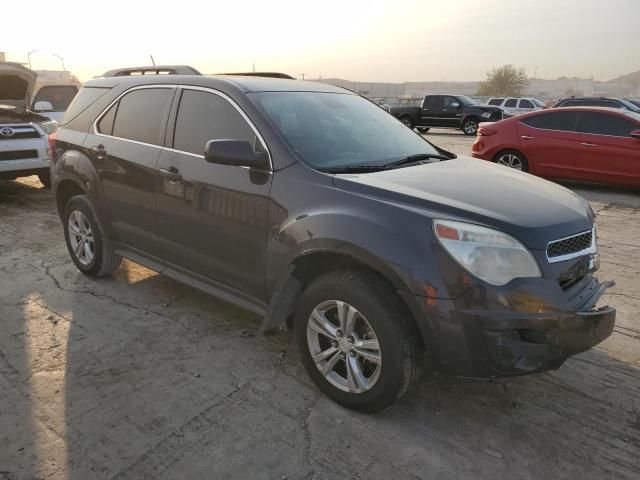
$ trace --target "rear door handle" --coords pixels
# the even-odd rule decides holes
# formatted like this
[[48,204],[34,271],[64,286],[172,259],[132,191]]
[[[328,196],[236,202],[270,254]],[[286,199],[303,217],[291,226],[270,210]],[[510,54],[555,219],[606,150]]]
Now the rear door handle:
[[170,167],[166,169],[162,168],[159,169],[160,173],[170,181],[173,182],[181,182],[182,180],[182,175],[181,175],[176,167]]
[[535,138],[533,136],[523,135],[520,137],[525,140],[531,140]]
[[95,154],[98,159],[103,159],[105,158],[107,153],[106,149],[103,144],[100,144],[90,147],[91,152]]
[[590,143],[582,142],[581,142],[581,145],[587,147],[599,147],[597,146],[599,145]]

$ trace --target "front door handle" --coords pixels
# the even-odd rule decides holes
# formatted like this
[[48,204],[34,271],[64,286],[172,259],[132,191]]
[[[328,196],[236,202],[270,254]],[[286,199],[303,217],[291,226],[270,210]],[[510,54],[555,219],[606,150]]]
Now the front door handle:
[[535,138],[533,136],[523,135],[520,137],[525,140],[531,140]]
[[599,145],[590,143],[582,142],[581,142],[581,145],[587,147],[599,147],[597,146]]
[[100,144],[90,147],[91,152],[95,154],[98,159],[103,159],[105,158],[107,153],[106,149],[103,144]]
[[182,176],[179,172],[179,170],[175,167],[168,167],[167,169],[163,168],[159,169],[160,173],[170,181],[173,182],[181,182],[182,180]]

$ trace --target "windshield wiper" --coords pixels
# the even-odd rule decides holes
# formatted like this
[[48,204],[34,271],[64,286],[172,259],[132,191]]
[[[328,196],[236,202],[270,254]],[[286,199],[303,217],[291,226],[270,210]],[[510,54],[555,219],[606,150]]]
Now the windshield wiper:
[[376,165],[352,165],[348,166],[337,167],[329,168],[331,167],[317,169],[320,171],[326,173],[363,173],[384,170],[386,169],[386,166]]
[[451,158],[446,156],[437,154],[423,153],[419,154],[410,155],[404,158],[384,165],[383,167],[386,169],[401,165],[415,162],[423,160],[433,159],[444,160],[448,160]]

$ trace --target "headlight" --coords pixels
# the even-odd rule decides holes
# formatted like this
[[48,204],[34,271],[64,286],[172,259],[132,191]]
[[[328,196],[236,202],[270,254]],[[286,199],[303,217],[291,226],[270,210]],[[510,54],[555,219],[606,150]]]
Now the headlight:
[[540,277],[541,273],[538,264],[526,247],[513,237],[500,231],[472,224],[454,221],[434,220],[434,232],[439,241],[446,251],[465,269],[477,277],[493,285],[503,285],[515,278],[526,277]]
[[481,117],[486,118],[490,118],[492,114],[490,113],[492,112],[485,112],[481,114]]
[[38,124],[42,129],[46,135],[48,135],[53,132],[57,128],[58,124],[59,123],[53,120],[52,120],[44,122]]

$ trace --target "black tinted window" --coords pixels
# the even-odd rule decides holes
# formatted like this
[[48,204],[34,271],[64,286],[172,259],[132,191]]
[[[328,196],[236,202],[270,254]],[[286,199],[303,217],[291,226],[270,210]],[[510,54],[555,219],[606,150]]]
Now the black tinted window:
[[534,108],[533,104],[528,100],[524,99],[522,100],[520,100],[519,108],[525,108],[529,109]]
[[488,104],[491,105],[495,106],[499,106],[502,104],[503,100],[502,98],[497,98],[495,99],[491,99]]
[[115,116],[117,110],[118,102],[111,107],[105,115],[104,114],[98,123],[97,128],[98,132],[107,135],[112,135]]
[[562,102],[560,106],[565,107],[580,106],[584,106],[585,104],[585,102],[580,100],[567,100],[567,101]]
[[53,107],[53,111],[65,111],[68,107],[77,93],[78,89],[75,85],[68,85],[66,86],[45,86],[40,89],[34,99],[33,104],[39,101],[46,101],[51,103]]
[[182,95],[176,121],[173,148],[191,153],[203,155],[208,140],[225,139],[244,140],[250,142],[252,146],[257,147],[258,145],[255,133],[241,115],[228,101],[216,94],[201,91],[185,90]]
[[74,98],[70,105],[68,107],[60,123],[64,125],[68,123],[76,117],[97,100],[110,90],[107,88],[85,87],[80,90]]
[[582,112],[580,115],[578,130],[584,133],[606,135],[612,136],[629,137],[631,132],[640,128],[638,125],[631,121],[618,116],[604,113],[588,112]]
[[459,100],[455,97],[447,96],[448,97],[444,97],[444,108],[456,108],[460,106],[460,104]]
[[431,110],[442,110],[444,107],[444,97],[438,96],[429,96],[426,103],[426,108],[430,109]]
[[516,99],[508,99],[505,104],[504,106],[509,108],[514,107],[516,107],[517,101]]
[[112,133],[113,136],[161,146],[166,116],[170,107],[172,90],[167,88],[138,89],[125,95],[119,100]]
[[521,122],[532,127],[543,129],[565,131],[575,131],[578,113],[573,111],[553,111],[529,117],[521,120]]

